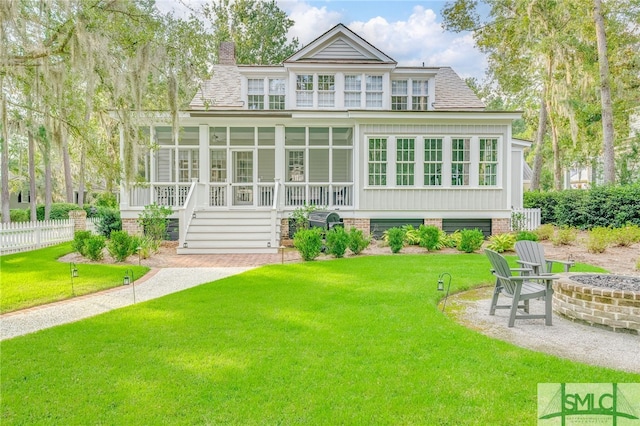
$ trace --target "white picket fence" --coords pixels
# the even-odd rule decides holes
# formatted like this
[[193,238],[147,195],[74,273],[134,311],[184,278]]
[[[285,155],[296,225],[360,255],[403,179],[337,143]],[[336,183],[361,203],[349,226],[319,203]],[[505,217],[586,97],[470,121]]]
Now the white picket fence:
[[55,220],[32,222],[16,222],[5,224],[0,224],[0,254],[4,254],[13,253],[37,249],[73,240],[74,236],[74,224],[73,220],[68,219],[64,220]]
[[540,227],[541,223],[541,209],[537,208],[531,209],[519,208],[521,209],[513,209],[511,221],[511,230],[523,230],[532,231]]

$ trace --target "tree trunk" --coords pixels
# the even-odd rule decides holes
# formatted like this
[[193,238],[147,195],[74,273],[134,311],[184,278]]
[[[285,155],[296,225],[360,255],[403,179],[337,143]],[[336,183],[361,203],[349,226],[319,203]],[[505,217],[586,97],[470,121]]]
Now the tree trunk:
[[604,183],[609,184],[615,183],[615,168],[614,135],[612,103],[610,85],[606,35],[601,0],[594,0],[594,17],[597,41],[598,56],[600,79],[601,102],[602,108],[603,142]]
[[546,100],[545,102],[546,92],[546,85],[542,89],[539,117],[538,130],[536,134],[534,164],[530,189],[536,191],[540,190],[540,182],[543,160],[543,151],[544,137],[546,133],[547,118]]
[[8,121],[6,107],[7,107],[4,86],[4,79],[0,73],[0,89],[1,93],[0,111],[2,132],[1,137],[2,141],[1,154],[1,168],[0,172],[1,176],[1,203],[2,223],[10,223],[10,197],[8,181],[9,166],[8,141]]
[[73,194],[73,182],[71,168],[71,163],[69,149],[68,138],[64,128],[60,125],[58,125],[57,135],[59,138],[59,144],[61,151],[63,161],[64,175],[65,186],[66,202],[69,203],[73,203],[75,202]]
[[[561,164],[560,159],[560,154],[558,132],[551,113],[549,116],[549,122],[551,130],[552,140],[553,164],[554,188],[559,191],[563,189],[563,180]],[[550,109],[549,104],[546,108]]]
[[36,183],[35,160],[35,151],[36,147],[35,140],[32,127],[28,131],[28,167],[29,183],[30,197],[29,201],[30,207],[30,219],[32,222],[37,221],[36,194]]
[[77,202],[81,209],[84,205],[84,201],[85,181],[85,174],[84,172],[86,164],[86,149],[83,144],[81,149],[80,164],[79,177],[78,198]]
[[53,121],[47,111],[46,115],[50,117],[46,120],[46,126],[41,136],[42,139],[40,148],[42,153],[45,170],[45,187],[44,191],[45,195],[44,220],[49,220],[50,216],[52,201],[52,179],[51,156],[51,139],[49,129],[53,128]]

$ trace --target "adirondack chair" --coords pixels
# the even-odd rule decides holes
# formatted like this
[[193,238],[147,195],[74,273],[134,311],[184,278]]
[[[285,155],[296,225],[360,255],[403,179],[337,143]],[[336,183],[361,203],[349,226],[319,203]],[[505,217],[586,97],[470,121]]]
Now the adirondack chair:
[[527,267],[531,268],[534,275],[539,275],[552,274],[553,263],[563,264],[565,272],[568,272],[570,267],[574,265],[573,261],[550,260],[545,258],[544,250],[544,246],[534,241],[522,240],[515,243],[515,251],[519,258],[518,263],[523,267]]
[[[552,326],[552,299],[553,291],[552,282],[560,277],[548,274],[541,276],[533,275],[514,275],[515,271],[524,272],[531,269],[523,268],[511,269],[506,259],[498,253],[488,249],[484,249],[492,267],[492,272],[496,279],[496,283],[491,303],[490,315],[495,315],[495,309],[510,309],[510,314],[508,326],[513,327],[516,319],[545,319],[545,325]],[[545,298],[545,314],[529,314],[529,300],[538,298]],[[499,294],[512,298],[512,304],[498,305]],[[519,314],[517,309],[523,309],[525,314]]]

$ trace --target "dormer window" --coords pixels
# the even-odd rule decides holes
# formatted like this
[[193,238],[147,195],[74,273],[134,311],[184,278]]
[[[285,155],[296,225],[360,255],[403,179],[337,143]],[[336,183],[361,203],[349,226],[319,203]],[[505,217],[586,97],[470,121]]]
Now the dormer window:
[[391,104],[392,110],[408,110],[408,80],[392,80],[392,91]]
[[415,78],[412,82],[412,110],[424,111],[428,110],[428,80],[415,80]]
[[383,92],[383,80],[382,76],[366,75],[366,108],[382,108]]
[[285,79],[269,79],[269,110],[285,110]]
[[297,75],[296,84],[296,105],[299,107],[313,107],[313,90],[314,92],[313,75],[311,74],[306,74],[302,75]]
[[248,109],[253,110],[260,110],[264,109],[264,79],[248,79]]

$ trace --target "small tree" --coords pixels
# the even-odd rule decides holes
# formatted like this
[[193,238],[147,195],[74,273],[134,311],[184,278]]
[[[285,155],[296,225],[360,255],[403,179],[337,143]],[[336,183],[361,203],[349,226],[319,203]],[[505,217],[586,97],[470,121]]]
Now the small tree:
[[144,234],[153,240],[158,243],[166,238],[167,222],[167,218],[172,214],[172,210],[170,207],[160,206],[155,203],[145,206],[143,211],[139,216],[138,222],[144,231]]

